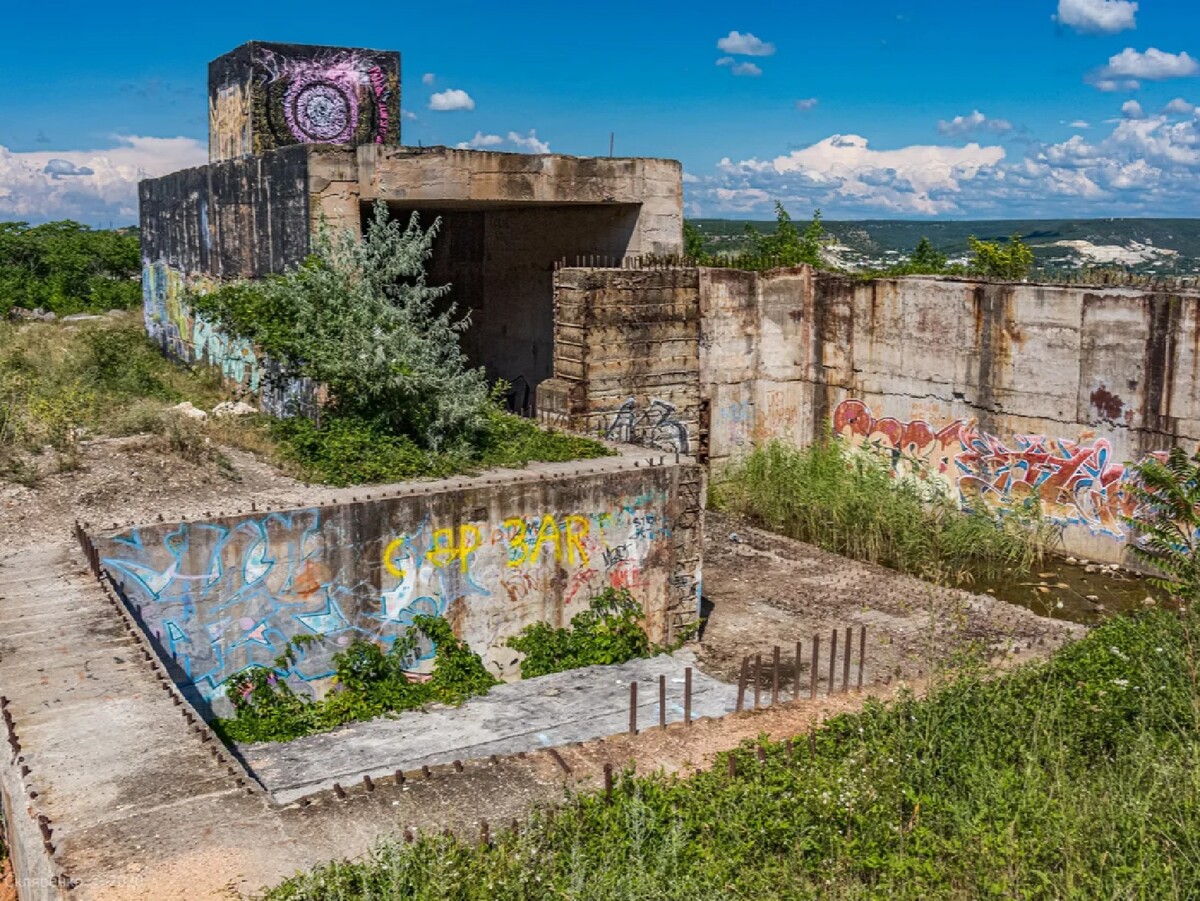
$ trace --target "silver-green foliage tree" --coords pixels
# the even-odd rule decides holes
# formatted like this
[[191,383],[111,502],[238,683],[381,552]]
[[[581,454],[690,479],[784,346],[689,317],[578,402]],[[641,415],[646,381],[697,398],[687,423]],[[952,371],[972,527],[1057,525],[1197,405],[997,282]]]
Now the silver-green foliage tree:
[[373,422],[437,451],[468,441],[485,426],[493,405],[483,369],[469,367],[458,341],[469,320],[445,299],[450,287],[428,285],[425,270],[440,223],[422,229],[416,213],[405,223],[390,219],[385,203],[378,202],[365,237],[322,223],[314,237],[313,253],[302,267],[262,281],[233,285],[192,300],[199,312],[216,316],[227,330],[250,339],[290,374],[310,378],[327,390],[329,405],[337,414]]

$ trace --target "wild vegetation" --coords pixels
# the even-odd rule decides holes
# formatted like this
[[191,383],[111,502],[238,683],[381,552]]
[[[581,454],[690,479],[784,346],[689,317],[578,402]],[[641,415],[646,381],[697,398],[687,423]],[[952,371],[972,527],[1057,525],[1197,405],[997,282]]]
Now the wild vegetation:
[[536,815],[518,835],[499,834],[493,847],[445,836],[423,836],[414,845],[386,842],[364,860],[336,863],[289,880],[266,895],[274,901],[310,899],[595,899],[792,898],[1191,897],[1200,874],[1200,699],[1198,619],[1157,612],[1134,619],[1114,620],[1051,659],[991,680],[973,672],[936,686],[923,701],[908,695],[889,707],[871,701],[861,713],[831,720],[810,739],[784,744],[761,741],[736,751],[733,777],[726,758],[693,778],[624,776],[607,803],[603,794],[582,794],[551,816]]
[[98,321],[75,323],[0,323],[0,477],[34,486],[47,473],[72,469],[80,465],[79,442],[95,437],[117,437],[149,432],[168,451],[174,452],[193,462],[223,462],[218,445],[227,444],[269,451],[271,446],[263,424],[256,418],[200,424],[169,413],[169,408],[184,400],[209,408],[224,397],[216,371],[192,370],[171,364],[146,337],[141,321],[128,317],[107,317]]
[[882,565],[932,581],[951,584],[968,584],[974,580],[1020,576],[1042,560],[1057,534],[1041,521],[1034,506],[1015,506],[998,516],[982,510],[963,514],[953,501],[925,488],[919,479],[895,477],[889,458],[868,451],[852,452],[839,442],[828,438],[801,450],[777,441],[757,448],[742,461],[733,465],[713,488],[712,502],[762,527],[852,558]]
[[525,627],[518,635],[508,639],[507,645],[523,654],[519,669],[524,679],[587,666],[623,663],[637,658],[650,656],[658,650],[653,647],[641,623],[642,608],[627,589],[608,588],[589,601],[589,607],[572,618],[569,628],[556,628],[545,622],[538,622]]
[[308,379],[322,386],[326,396],[317,422],[293,421],[274,428],[285,456],[297,463],[310,478],[337,484],[392,480],[422,475],[446,475],[484,466],[520,466],[532,460],[561,460],[601,456],[610,452],[596,442],[543,429],[501,411],[499,401],[506,385],[490,386],[482,369],[469,366],[458,341],[470,320],[444,299],[449,288],[428,286],[424,271],[439,225],[423,229],[415,213],[406,224],[389,219],[386,205],[379,203],[366,236],[360,240],[349,232],[320,227],[314,239],[314,254],[298,269],[260,281],[229,284],[208,293],[191,295],[188,303],[231,335],[248,339],[291,377]]
[[[448,622],[438,617],[416,616],[412,627],[386,650],[370,640],[358,639],[333,657],[335,687],[319,702],[295,693],[282,676],[310,646],[320,641],[315,635],[293,640],[272,667],[251,667],[231,679],[226,692],[234,707],[234,716],[215,720],[214,728],[224,739],[240,742],[283,741],[330,730],[347,723],[425,706],[431,703],[459,704],[472,696],[485,693],[498,681],[488,672],[479,656],[454,635]],[[436,649],[431,677],[424,681],[410,677],[407,672],[415,666],[420,648],[430,644]]]
[[96,312],[134,307],[141,302],[139,233],[133,229],[117,231],[96,230],[69,220],[31,226],[24,222],[0,222],[0,315],[17,306],[32,310],[39,308],[61,315],[82,312]]

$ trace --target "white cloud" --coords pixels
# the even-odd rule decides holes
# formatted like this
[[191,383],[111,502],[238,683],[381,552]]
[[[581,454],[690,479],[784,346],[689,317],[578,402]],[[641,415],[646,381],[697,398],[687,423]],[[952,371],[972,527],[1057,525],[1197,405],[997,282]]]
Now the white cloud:
[[435,73],[427,72],[422,77],[422,83],[427,86],[432,86],[435,82],[436,78]]
[[1136,28],[1136,14],[1139,8],[1139,4],[1130,0],[1059,0],[1057,13],[1053,18],[1061,24],[1086,34],[1114,34],[1126,30]]
[[480,149],[499,145],[504,142],[504,138],[499,135],[491,134],[485,134],[481,131],[477,131],[475,136],[468,141],[461,142],[456,145],[458,149]]
[[808,98],[797,100],[795,103],[796,110],[802,112],[809,112],[816,108],[819,103],[818,98]]
[[1170,115],[1193,115],[1196,111],[1196,106],[1182,98],[1175,98],[1167,104],[1164,109],[1164,113]]
[[550,144],[537,138],[536,131],[532,129],[525,136],[515,131],[509,131],[505,137],[495,134],[486,134],[480,131],[469,141],[460,142],[456,145],[458,149],[479,149],[496,148],[506,144],[520,152],[535,154],[546,154],[550,152]]
[[414,121],[418,119],[418,115],[409,110],[402,108],[401,111],[401,117],[404,119]]
[[829,217],[958,216],[981,218],[1056,218],[1064,216],[1188,216],[1200,205],[1200,117],[1156,115],[1127,106],[1126,117],[1116,120],[1107,134],[1090,141],[1077,134],[1057,144],[1032,144],[1021,156],[1007,157],[1003,147],[974,144],[963,147],[918,145],[876,150],[861,135],[835,135],[779,158],[723,159],[713,172],[687,184],[687,201],[693,216],[744,214],[770,216],[771,204],[778,198],[794,210],[822,209]]
[[475,102],[466,91],[455,89],[449,89],[444,91],[435,93],[430,97],[429,109],[436,111],[448,111],[471,110],[475,109]]
[[1127,118],[1136,119],[1140,119],[1145,117],[1145,112],[1141,104],[1136,100],[1129,100],[1124,103],[1121,108],[1122,115]]
[[515,145],[526,152],[536,154],[546,154],[550,152],[550,145],[538,139],[535,130],[531,129],[527,135],[523,136],[513,131],[508,132],[507,138],[509,142]]
[[191,138],[160,138],[125,135],[115,137],[116,146],[102,149],[14,152],[0,145],[0,218],[40,221],[70,218],[93,224],[132,224],[138,220],[137,181],[207,163],[207,146]]
[[773,43],[765,42],[750,33],[742,34],[733,29],[726,37],[720,38],[717,42],[717,48],[727,54],[762,57],[774,55],[776,48]]
[[1089,129],[1093,126],[1086,120],[1079,119],[1071,122],[1067,123],[1068,127],[1075,129]]
[[951,120],[939,120],[937,127],[938,131],[944,135],[961,136],[984,130],[1000,134],[1012,131],[1013,127],[1009,121],[1002,119],[990,119],[977,109],[965,116],[960,115]]
[[1120,53],[1110,57],[1108,64],[1090,74],[1087,79],[1099,89],[1104,91],[1123,90],[1136,90],[1143,80],[1155,81],[1200,75],[1200,63],[1186,52],[1174,54],[1153,48],[1140,52],[1128,47]]
[[756,77],[762,75],[762,69],[752,62],[747,61],[743,62],[738,62],[732,57],[723,57],[716,61],[716,65],[729,67],[733,75],[738,76],[745,76]]

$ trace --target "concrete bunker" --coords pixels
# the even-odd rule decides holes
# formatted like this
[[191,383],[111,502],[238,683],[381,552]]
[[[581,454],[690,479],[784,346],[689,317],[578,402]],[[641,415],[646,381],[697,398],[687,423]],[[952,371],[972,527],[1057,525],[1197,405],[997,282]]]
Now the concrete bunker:
[[513,384],[511,404],[521,410],[533,408],[538,384],[552,376],[554,349],[554,264],[587,255],[612,260],[628,256],[673,255],[682,252],[682,168],[677,161],[643,158],[599,158],[403,146],[401,137],[399,53],[365,49],[251,42],[211,62],[209,69],[210,164],[140,183],[145,316],[149,334],[175,357],[220,366],[228,378],[269,412],[292,414],[297,406],[267,375],[271,365],[243,342],[228,340],[189,310],[185,293],[227,280],[262,277],[300,264],[310,251],[313,232],[321,221],[361,234],[372,206],[382,199],[396,217],[418,212],[426,224],[438,215],[444,220],[429,274],[431,284],[449,283],[461,307],[472,312],[473,326],[463,338],[469,360]]

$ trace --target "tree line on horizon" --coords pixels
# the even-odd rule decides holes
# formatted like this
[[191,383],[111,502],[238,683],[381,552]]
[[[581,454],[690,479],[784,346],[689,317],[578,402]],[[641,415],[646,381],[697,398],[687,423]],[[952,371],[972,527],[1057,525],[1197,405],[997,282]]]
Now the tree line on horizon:
[[[732,265],[736,268],[761,269],[805,265],[826,269],[834,268],[827,250],[831,237],[823,226],[820,209],[814,210],[812,220],[801,230],[781,202],[775,201],[776,227],[773,232],[760,232],[752,223],[745,226],[748,250],[733,256],[709,253],[705,236],[695,224],[685,221],[684,228],[685,256],[700,265]],[[968,237],[970,255],[966,264],[951,263],[946,255],[938,250],[924,235],[905,260],[893,266],[868,272],[870,277],[916,275],[965,275],[1019,281],[1030,277],[1034,262],[1033,250],[1015,233],[1005,242],[981,240],[973,236]]]
[[14,308],[39,309],[59,315],[130,308],[141,303],[141,261],[139,233],[135,228],[111,230],[93,228],[70,219],[34,225],[21,221],[0,223],[0,313],[7,313]]

